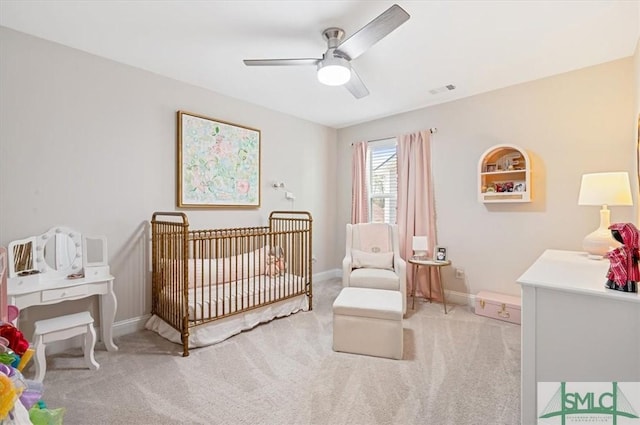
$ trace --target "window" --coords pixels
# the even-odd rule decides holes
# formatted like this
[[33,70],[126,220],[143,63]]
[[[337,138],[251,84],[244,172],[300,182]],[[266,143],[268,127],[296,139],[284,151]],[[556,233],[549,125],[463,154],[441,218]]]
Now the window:
[[396,224],[397,192],[397,143],[395,138],[368,143],[367,168],[368,172],[369,194],[369,221]]

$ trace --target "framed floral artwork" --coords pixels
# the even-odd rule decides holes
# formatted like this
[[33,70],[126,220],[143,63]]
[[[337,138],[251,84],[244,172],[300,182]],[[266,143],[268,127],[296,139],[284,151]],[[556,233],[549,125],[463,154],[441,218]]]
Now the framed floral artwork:
[[177,207],[198,207],[202,208],[219,207],[256,208],[260,206],[260,180],[261,134],[259,130],[183,111],[178,111],[177,164]]

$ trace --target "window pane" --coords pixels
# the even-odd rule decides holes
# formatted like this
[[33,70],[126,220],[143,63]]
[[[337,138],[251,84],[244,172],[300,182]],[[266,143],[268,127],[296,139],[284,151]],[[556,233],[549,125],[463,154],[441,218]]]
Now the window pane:
[[395,224],[396,222],[396,210],[397,204],[396,199],[388,198],[371,198],[370,209],[371,218],[370,221],[373,222],[382,222],[386,223]]
[[397,178],[397,160],[395,147],[389,148],[385,148],[372,150],[371,155],[371,166],[370,170],[372,195],[387,194],[395,193]]
[[397,191],[397,162],[396,143],[394,138],[379,142],[373,142],[369,143],[368,168],[369,175],[370,217],[370,222],[377,222],[396,223]]

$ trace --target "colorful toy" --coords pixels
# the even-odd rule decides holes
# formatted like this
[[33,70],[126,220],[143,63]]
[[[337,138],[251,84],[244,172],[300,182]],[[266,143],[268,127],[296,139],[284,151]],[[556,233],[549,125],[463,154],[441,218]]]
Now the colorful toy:
[[40,400],[29,409],[29,416],[30,420],[33,425],[62,425],[65,411],[65,408],[49,409],[44,401]]
[[[19,314],[19,309],[9,304],[7,318],[8,322],[0,322],[0,424],[23,425],[38,423],[40,425],[62,424],[62,416],[65,409],[43,410],[40,422],[35,422],[30,419],[28,410],[41,400],[43,389],[42,382],[26,380],[21,372],[33,355],[34,350],[29,348],[29,344],[20,331],[10,322],[14,322]],[[40,419],[36,414],[36,420]]]
[[0,373],[0,420],[4,420],[8,415],[13,408],[15,401],[19,398],[15,387],[11,379],[6,375]]
[[26,351],[29,347],[29,343],[22,333],[16,327],[9,323],[5,323],[0,326],[0,337],[5,338],[8,342],[8,347],[15,352],[18,356],[22,356]]
[[7,348],[4,352],[0,353],[0,365],[8,365],[10,366],[17,362],[19,363],[20,359],[20,357],[11,350]]
[[18,371],[22,372],[24,368],[29,362],[33,356],[35,352],[34,348],[30,348],[26,350],[26,351],[21,357],[19,362],[17,366]]

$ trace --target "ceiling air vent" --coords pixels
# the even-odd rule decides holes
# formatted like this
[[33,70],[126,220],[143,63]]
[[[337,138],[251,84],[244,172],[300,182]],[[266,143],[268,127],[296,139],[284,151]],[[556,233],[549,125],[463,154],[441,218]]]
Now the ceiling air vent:
[[455,85],[450,84],[437,88],[429,90],[429,93],[433,95],[434,95],[450,91],[454,90],[456,87]]

